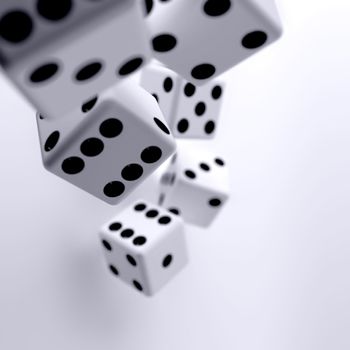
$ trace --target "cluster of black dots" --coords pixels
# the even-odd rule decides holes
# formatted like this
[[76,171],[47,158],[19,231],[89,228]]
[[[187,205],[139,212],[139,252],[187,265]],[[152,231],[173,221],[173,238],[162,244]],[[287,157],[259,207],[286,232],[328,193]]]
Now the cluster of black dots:
[[[197,177],[197,173],[193,170],[189,169],[185,169],[184,172],[185,177],[192,181],[196,179]],[[208,201],[208,205],[211,207],[220,207],[222,203],[222,201],[218,198],[210,198]],[[198,168],[199,170],[207,173],[211,171],[211,166],[204,162],[200,162]],[[220,167],[224,167],[225,166],[225,162],[220,158],[215,158],[214,160],[214,164]]]
[[[194,114],[198,117],[202,117],[205,115],[207,108],[205,101],[199,101],[195,106],[194,110]],[[186,133],[190,127],[190,122],[188,118],[182,118],[177,125],[177,131],[182,134]],[[215,85],[211,91],[211,96],[213,100],[217,101],[221,98],[223,91],[221,85]],[[196,88],[192,83],[187,83],[184,88],[184,94],[188,99],[194,96],[196,92]],[[216,125],[214,120],[210,120],[205,123],[204,128],[204,132],[209,135],[215,131]]]
[[[229,12],[234,10],[234,0],[208,0],[204,1],[201,9],[204,15],[209,17],[212,19],[227,15]],[[153,50],[161,54],[169,52],[175,49],[178,45],[178,39],[174,34],[168,33],[160,33],[152,38],[152,42]],[[241,40],[241,46],[248,50],[254,50],[263,46],[268,41],[268,36],[266,32],[261,30],[256,30],[251,32],[244,34]],[[203,62],[192,68],[191,75],[194,79],[201,80],[205,80],[214,76],[217,70],[214,64],[207,62]],[[146,0],[146,8],[148,13],[152,12],[154,0]]]
[[[124,228],[120,222],[113,222],[108,226],[109,231],[114,233],[119,232],[120,239],[129,239],[133,237],[132,244],[136,246],[142,246],[147,243],[147,238],[144,236],[140,236],[134,237],[135,233],[133,229],[128,228]],[[147,206],[143,203],[139,203],[134,206],[134,210],[137,212],[145,212],[145,216],[150,219],[155,218],[159,216],[159,211],[155,209],[147,209]],[[173,261],[173,254],[168,254],[161,260],[161,266],[165,268],[169,267]],[[162,225],[168,225],[171,221],[171,217],[166,215],[165,215],[158,218],[158,223]],[[131,254],[126,254],[125,257],[129,264],[135,267],[138,265],[136,260]],[[102,243],[104,247],[107,251],[112,251],[113,249],[111,244],[105,239],[103,239]],[[112,273],[117,276],[119,275],[119,269],[114,265],[110,265],[109,267]],[[140,282],[133,280],[132,282],[136,289],[142,292],[143,288]]]
[[[133,257],[129,254],[128,253],[125,257],[128,262],[133,266],[135,267],[137,266],[137,262],[134,257]],[[106,239],[102,240],[102,243],[104,247],[107,251],[112,251],[113,249],[111,245]],[[119,270],[115,265],[111,264],[109,266],[110,271],[116,276],[119,276]],[[140,291],[143,291],[143,287],[142,287],[141,283],[136,280],[132,280],[132,282],[136,289]],[[110,230],[112,231],[116,231],[116,227],[120,226],[121,228],[121,224],[117,223],[115,223],[110,226]]]
[[[0,19],[0,38],[6,42],[12,44],[21,44],[27,41],[33,36],[35,29],[35,24],[31,15],[26,11],[16,8],[5,13]],[[62,0],[58,1],[36,0],[35,9],[38,17],[50,22],[51,23],[57,23],[67,18],[72,14],[75,5],[74,0]],[[57,76],[63,69],[62,65],[58,60],[53,60],[42,63],[31,71],[28,78],[30,83],[37,85],[48,81]],[[97,60],[89,61],[82,64],[74,70],[73,79],[76,83],[85,83],[96,77],[102,73],[105,63],[101,58]],[[116,74],[122,77],[133,73],[143,65],[144,59],[142,55],[129,58],[116,69]],[[86,0],[92,3],[98,3],[98,1]]]
[[[188,118],[183,118],[178,121],[177,126],[177,131],[181,134],[185,134],[189,130],[190,126],[190,122]],[[204,101],[199,101],[195,106],[194,111],[194,115],[198,117],[202,117],[206,114],[207,106]],[[185,97],[189,98],[193,97],[196,93],[197,87],[191,83],[187,83],[184,88],[183,92]],[[215,85],[211,91],[211,96],[213,100],[217,101],[221,98],[223,91],[222,87],[219,85]],[[163,82],[163,89],[166,93],[170,93],[173,89],[174,85],[173,79],[170,77],[166,77]],[[215,131],[216,125],[214,120],[210,120],[205,123],[204,128],[204,132],[209,135]],[[152,96],[157,100],[158,104],[160,101],[158,94],[152,92]]]
[[[166,186],[173,186],[175,182],[176,178],[176,174],[168,172],[163,175],[161,179],[161,183]],[[197,173],[193,170],[189,169],[185,169],[184,172],[185,177],[191,180],[195,180],[197,177]],[[208,200],[208,205],[211,207],[221,207],[222,201],[218,198],[215,197]],[[211,167],[207,163],[201,162],[198,167],[200,171],[207,172],[211,172]],[[220,158],[215,158],[214,161],[215,164],[220,167],[224,167],[226,162]],[[161,193],[158,200],[158,204],[161,206],[163,205],[166,197],[165,193]],[[176,215],[180,215],[180,211],[179,208],[171,207],[167,210]],[[174,156],[172,161],[176,161],[176,156]]]
[[[114,233],[119,232],[122,239],[128,239],[133,238],[132,243],[133,245],[138,246],[142,246],[146,244],[147,240],[148,239],[144,236],[140,235],[135,237],[135,233],[133,229],[128,228],[124,228],[122,224],[119,222],[114,222],[109,225],[109,231],[114,232]],[[110,249],[105,246],[107,250],[112,250]]]
[[[134,236],[134,230],[128,228],[122,229],[122,224],[118,222],[115,222],[109,225],[109,230],[114,233],[121,230],[120,237],[124,239],[130,238]],[[146,237],[142,236],[138,236],[133,239],[132,243],[136,246],[142,246],[147,242]],[[136,259],[129,254],[126,254],[125,258],[132,266],[136,267],[137,263]],[[104,247],[107,251],[112,251],[113,249],[111,244],[105,239],[103,238],[102,243]],[[109,265],[110,270],[115,276],[119,276],[119,270],[114,264]],[[131,281],[137,290],[142,291],[143,289],[141,283],[136,280]]]
[[[99,132],[105,139],[110,140],[119,136],[120,136],[124,128],[123,124],[119,119],[111,118],[102,122],[99,128]],[[103,152],[105,145],[101,138],[91,137],[83,141],[80,146],[80,152],[86,157],[92,158],[98,156]],[[75,175],[81,173],[85,167],[85,162],[81,156],[73,156],[64,159],[61,165],[62,171],[69,175]],[[144,170],[141,164],[135,163],[130,163],[123,168],[121,172],[121,177],[126,181],[130,182],[138,180],[142,177]],[[162,156],[162,150],[157,146],[151,146],[144,148],[140,155],[142,162],[146,164],[153,164],[159,161]],[[125,190],[125,186],[123,182],[119,181],[110,181],[103,189],[104,194],[108,197],[113,198],[121,196]],[[60,137],[60,132],[57,130],[50,134],[44,145],[44,150],[47,152],[51,152],[58,144]],[[165,133],[169,135],[170,132],[163,122],[157,118],[154,119],[155,124]]]
[[135,204],[134,210],[137,212],[143,212],[145,213],[145,217],[149,219],[157,219],[158,217],[158,223],[162,225],[168,225],[172,220],[170,216],[166,215],[160,215],[159,211],[155,209],[147,209],[147,207],[144,203],[140,203],[136,205]]

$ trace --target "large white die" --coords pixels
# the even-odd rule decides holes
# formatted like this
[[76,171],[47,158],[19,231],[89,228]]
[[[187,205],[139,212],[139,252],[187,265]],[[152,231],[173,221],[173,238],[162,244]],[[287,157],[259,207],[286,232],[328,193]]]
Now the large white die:
[[164,173],[161,179],[161,193],[159,199],[159,205],[163,206],[173,213],[179,215],[184,218],[185,222],[202,227],[207,227],[212,223],[223,207],[229,197],[229,179],[227,166],[223,158],[209,151],[187,146],[180,145],[176,154],[173,158],[168,170]]
[[145,31],[143,6],[139,0],[108,0],[100,1],[62,0],[58,1],[36,0],[2,0],[0,4],[0,62],[9,77],[40,112],[48,118],[57,119],[64,117],[80,105],[135,71],[149,60],[150,53],[149,40]]
[[141,200],[134,203],[102,227],[100,235],[107,263],[111,272],[125,282],[148,295],[153,295],[168,282],[186,265],[188,260],[184,232],[184,224],[182,219],[153,204]]
[[147,20],[150,30],[155,57],[165,65],[196,85],[204,83],[209,79],[219,75],[278,39],[282,32],[281,23],[274,0],[178,0],[158,2],[150,12]]
[[201,86],[196,86],[181,77],[166,67],[159,65],[150,65],[143,69],[141,79],[141,85],[156,98],[165,117],[173,133],[174,137],[178,138],[197,139],[209,139],[214,138],[220,115],[226,84],[222,79],[215,79]]
[[174,152],[176,147],[175,142],[168,128],[157,103],[151,95],[135,83],[129,82],[123,82],[90,102],[89,106],[84,104],[83,110],[91,110],[86,113],[81,112],[56,121],[45,120],[45,116],[37,116],[44,167],[51,172],[110,204],[117,204],[141,183],[167,159]]

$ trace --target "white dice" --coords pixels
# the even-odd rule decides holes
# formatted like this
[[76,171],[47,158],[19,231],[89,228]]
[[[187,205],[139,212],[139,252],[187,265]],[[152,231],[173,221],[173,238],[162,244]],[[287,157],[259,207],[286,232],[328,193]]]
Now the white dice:
[[136,84],[129,82],[123,82],[83,106],[81,112],[57,121],[46,120],[44,116],[38,116],[38,124],[44,165],[49,171],[110,204],[117,204],[133,190],[175,152],[175,142],[168,128],[157,103],[152,96]]
[[109,269],[114,275],[143,293],[149,296],[154,294],[177,274],[186,265],[188,260],[184,234],[184,224],[182,219],[157,206],[142,200],[134,203],[101,228],[100,237]]
[[207,227],[211,224],[223,207],[229,197],[229,183],[227,166],[223,158],[210,152],[191,147],[179,147],[175,156],[173,157],[172,162],[168,169],[161,179],[161,193],[159,199],[159,205],[161,205],[173,213],[179,215],[184,218],[185,222],[202,227]]
[[152,43],[156,58],[168,67],[196,85],[204,83],[209,79],[219,75],[278,39],[282,32],[280,20],[274,0],[177,0],[159,2],[151,9],[147,19],[151,34]]
[[148,61],[150,54],[150,43],[145,31],[144,16],[144,9],[139,0],[110,0],[98,1],[62,0],[58,1],[36,0],[1,0],[0,5],[0,62],[5,72],[42,114],[51,119],[60,119],[91,98],[135,71]]
[[202,139],[210,139],[214,137],[220,115],[225,89],[225,84],[223,80],[215,79],[202,86],[196,86],[182,78],[174,72],[160,65],[149,65],[142,72],[141,85],[155,97],[158,102],[163,113],[168,122],[175,138]]

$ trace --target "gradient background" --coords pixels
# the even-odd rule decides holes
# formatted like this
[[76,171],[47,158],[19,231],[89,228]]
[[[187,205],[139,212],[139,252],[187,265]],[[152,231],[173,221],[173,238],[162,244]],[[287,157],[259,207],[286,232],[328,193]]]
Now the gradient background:
[[[285,25],[285,35],[279,43],[237,67],[227,75],[230,85],[216,144],[226,154],[230,164],[232,191],[231,200],[210,230],[187,229],[191,262],[188,268],[155,297],[149,300],[111,277],[105,266],[97,235],[99,226],[116,213],[116,208],[106,205],[43,170],[41,163],[34,112],[5,80],[1,78],[0,131],[0,349],[9,350],[97,350],[141,350],[218,349],[253,350],[350,350],[350,284],[349,280],[350,248],[350,4],[349,0],[280,0]],[[152,188],[156,181],[153,177],[133,197],[156,198]]]

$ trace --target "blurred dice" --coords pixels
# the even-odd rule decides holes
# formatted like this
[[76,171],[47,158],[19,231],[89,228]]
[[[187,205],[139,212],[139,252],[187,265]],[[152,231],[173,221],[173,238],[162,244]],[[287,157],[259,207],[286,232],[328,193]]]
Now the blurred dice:
[[184,234],[184,224],[182,219],[157,206],[142,200],[134,203],[102,227],[100,236],[106,260],[111,273],[144,294],[150,296],[156,293],[178,273],[186,265],[188,260]]
[[40,112],[50,119],[59,119],[74,111],[80,105],[134,72],[146,63],[150,56],[150,43],[145,31],[144,8],[139,0],[120,0],[88,1],[66,0],[57,1],[37,0],[1,0],[0,5],[0,64],[9,77]]
[[44,166],[51,172],[110,204],[117,204],[122,200],[165,161],[174,153],[176,146],[157,103],[152,96],[136,84],[129,82],[124,82],[82,105],[80,113],[55,121],[45,120],[46,116],[38,115],[38,125]]
[[210,139],[214,137],[219,118],[224,96],[225,84],[222,80],[215,79],[202,86],[198,87],[180,77],[179,75],[163,66],[154,64],[146,67],[142,72],[141,85],[154,96],[165,116],[173,133],[175,138],[202,139]]
[[168,169],[161,178],[161,193],[159,199],[159,204],[173,213],[181,216],[188,223],[202,227],[207,227],[212,223],[227,201],[229,197],[229,183],[227,166],[224,160],[221,156],[208,151],[191,147],[185,147],[181,146],[178,150],[171,163]]
[[149,8],[147,22],[150,29],[153,48],[156,60],[157,59],[195,85],[203,84],[226,71],[275,41],[281,36],[282,31],[280,18],[274,0],[177,0],[175,1],[159,1]]

